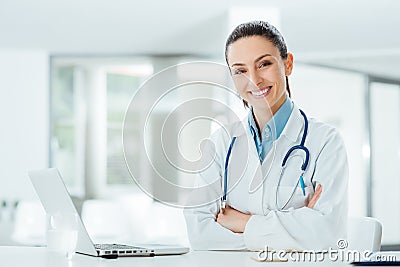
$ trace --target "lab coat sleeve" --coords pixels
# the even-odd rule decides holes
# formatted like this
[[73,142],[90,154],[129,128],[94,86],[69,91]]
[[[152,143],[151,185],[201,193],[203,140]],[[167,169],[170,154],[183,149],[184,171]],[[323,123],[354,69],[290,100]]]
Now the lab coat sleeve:
[[198,173],[197,178],[196,185],[201,186],[213,184],[213,186],[207,186],[207,190],[200,191],[194,190],[191,197],[196,198],[193,203],[207,203],[202,205],[194,207],[186,207],[183,212],[186,221],[188,237],[193,250],[237,250],[246,249],[243,237],[243,234],[234,233],[216,222],[216,216],[219,211],[219,198],[222,192],[221,176],[222,172],[221,167],[225,158],[221,155],[225,149],[220,146],[224,141],[220,138],[214,136],[213,141],[216,146],[213,148],[206,148],[203,152],[202,159],[211,159],[211,163],[208,168]]
[[223,227],[215,221],[217,210],[217,203],[212,204],[199,208],[192,209],[186,208],[184,212],[187,226],[187,230],[190,243],[193,250],[242,250],[246,248],[242,234],[235,233]]
[[346,238],[347,217],[348,169],[347,156],[343,141],[337,131],[332,129],[326,137],[326,141],[323,145],[316,159],[313,177],[313,183],[322,185],[322,194],[313,209],[305,207],[288,211],[290,212],[275,211],[271,211],[266,215],[252,215],[245,228],[244,235],[245,244],[250,249],[265,249],[266,246],[273,249],[289,249],[302,250],[306,249],[321,250],[330,248],[337,249],[337,241],[342,238]]

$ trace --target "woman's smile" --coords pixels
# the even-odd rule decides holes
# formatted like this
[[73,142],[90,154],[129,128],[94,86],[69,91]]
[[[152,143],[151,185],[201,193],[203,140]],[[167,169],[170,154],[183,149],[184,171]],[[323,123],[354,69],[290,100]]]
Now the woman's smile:
[[270,92],[272,88],[272,86],[266,86],[268,87],[260,88],[258,89],[260,90],[253,91],[249,91],[249,92],[253,98],[257,99],[261,99],[267,96]]

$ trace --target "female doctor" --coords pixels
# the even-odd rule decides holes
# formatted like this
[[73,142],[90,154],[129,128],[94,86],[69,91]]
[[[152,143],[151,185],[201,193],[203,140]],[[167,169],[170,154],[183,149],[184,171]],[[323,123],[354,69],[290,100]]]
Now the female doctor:
[[276,28],[267,22],[256,21],[238,25],[227,39],[225,50],[225,57],[238,92],[249,112],[245,121],[235,123],[226,129],[217,131],[212,136],[215,157],[209,167],[201,171],[198,176],[206,184],[218,178],[219,184],[218,197],[208,204],[193,208],[186,208],[184,212],[187,225],[188,234],[193,250],[236,250],[245,249],[256,250],[264,248],[294,250],[312,249],[319,250],[331,248],[335,249],[337,241],[346,237],[348,167],[345,147],[339,134],[333,127],[309,117],[291,100],[288,79],[293,69],[293,55],[288,52],[283,38]]

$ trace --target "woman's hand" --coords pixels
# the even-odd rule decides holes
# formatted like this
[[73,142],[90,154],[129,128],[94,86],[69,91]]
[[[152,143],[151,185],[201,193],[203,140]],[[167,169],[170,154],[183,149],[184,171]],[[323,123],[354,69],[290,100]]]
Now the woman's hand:
[[[216,221],[218,223],[224,227],[236,233],[243,233],[246,225],[251,216],[250,214],[246,214],[239,211],[227,205],[221,212],[217,214]],[[307,207],[312,209],[320,198],[322,191],[322,187],[319,183],[312,197],[308,202]]]
[[246,225],[251,216],[251,215],[243,213],[233,208],[228,205],[226,205],[226,206],[217,216],[216,220],[219,224],[235,233],[243,233]]

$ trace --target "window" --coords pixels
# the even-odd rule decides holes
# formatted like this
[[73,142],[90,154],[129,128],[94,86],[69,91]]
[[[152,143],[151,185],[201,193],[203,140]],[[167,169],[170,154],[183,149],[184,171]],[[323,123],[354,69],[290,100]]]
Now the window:
[[52,133],[50,146],[51,152],[51,166],[56,166],[62,171],[63,177],[66,183],[73,187],[78,187],[79,180],[72,178],[77,176],[78,159],[76,157],[78,145],[75,137],[77,133],[77,124],[75,120],[76,115],[74,93],[74,68],[70,66],[60,66],[56,68],[53,68],[52,77],[51,102],[51,133]]
[[370,107],[371,151],[371,182],[370,193],[371,200],[370,215],[380,220],[384,227],[382,238],[382,245],[400,245],[400,228],[399,224],[400,216],[400,208],[392,207],[392,203],[400,203],[400,195],[398,194],[400,186],[400,169],[399,165],[400,159],[400,143],[399,139],[400,133],[400,83],[395,81],[375,80],[371,79],[369,84],[370,95],[369,99]]
[[134,89],[139,87],[141,82],[141,77],[137,76],[117,73],[107,73],[107,184],[130,184],[132,180],[126,167],[123,153],[122,132],[122,127],[125,113],[134,92]]
[[[134,185],[125,163],[122,145],[122,127],[126,109],[133,95],[143,81],[153,73],[152,65],[143,59],[113,59],[61,58],[56,57],[52,59],[51,92],[51,146],[50,165],[59,169],[68,187],[73,194],[81,196],[94,197],[103,189],[108,186],[126,184]],[[133,134],[138,133],[132,128]]]

